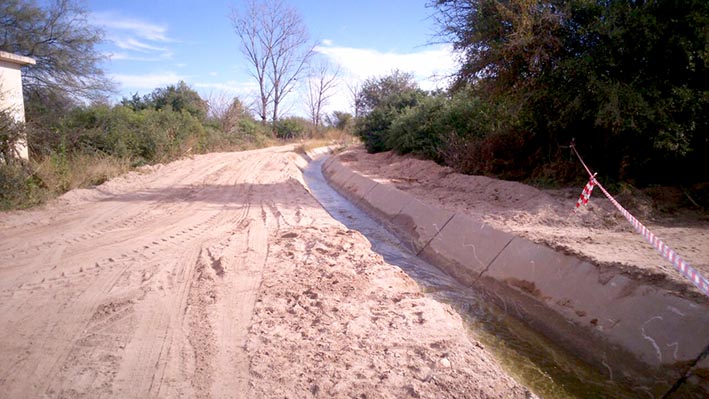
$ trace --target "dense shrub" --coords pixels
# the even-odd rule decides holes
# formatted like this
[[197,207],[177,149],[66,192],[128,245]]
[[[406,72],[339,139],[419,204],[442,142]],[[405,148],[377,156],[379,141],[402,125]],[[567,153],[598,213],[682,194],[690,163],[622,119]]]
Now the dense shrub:
[[0,163],[9,164],[18,157],[16,146],[18,142],[22,137],[24,133],[24,124],[16,122],[13,116],[7,110],[0,110]]
[[43,191],[39,181],[33,177],[31,170],[28,166],[20,163],[14,163],[10,164],[0,163],[0,210],[29,207],[38,204],[44,199],[43,195]]
[[[31,99],[28,104],[28,122],[25,129],[28,139],[31,161],[3,165],[17,159],[13,150],[22,132],[22,126],[11,122],[11,118],[0,118],[0,167],[1,208],[6,209],[30,206],[74,188],[98,184],[135,166],[159,162],[167,162],[188,154],[219,150],[235,150],[265,146],[273,142],[269,129],[256,121],[243,109],[229,113],[229,131],[222,130],[220,121],[206,115],[206,103],[181,81],[178,85],[156,90],[144,97],[134,96],[114,106],[106,104],[79,105],[61,98],[55,98],[56,102]],[[296,120],[294,125],[288,125],[291,137],[304,130]]]
[[213,151],[227,151],[237,149],[244,149],[259,148],[276,143],[270,133],[270,128],[250,118],[243,118],[238,121],[235,126],[228,131],[224,131],[210,126],[205,128],[205,134],[200,143],[200,152]]
[[[257,122],[238,99],[233,99],[222,112],[206,111],[206,102],[181,81],[178,85],[156,90],[144,97],[135,95],[114,106],[103,103],[80,105],[62,98],[31,99],[27,105],[29,121],[26,126],[18,125],[8,115],[0,114],[0,208],[7,209],[31,206],[71,189],[99,184],[136,166],[170,161],[186,155],[211,151],[229,151],[256,148],[279,143],[276,139],[301,139],[311,128],[309,121],[297,117],[283,118],[276,123],[275,139],[272,126]],[[24,130],[27,134],[31,162],[19,162],[13,151]]]
[[275,129],[276,137],[283,139],[289,139],[302,138],[305,134],[308,128],[309,122],[303,118],[295,117],[287,117],[289,118],[280,119],[275,125]]
[[350,132],[354,123],[354,118],[352,114],[346,112],[340,111],[334,111],[332,114],[326,115],[326,126],[332,127],[346,132]]
[[70,153],[86,152],[102,154],[131,159],[137,164],[166,161],[180,155],[190,148],[197,151],[202,148],[197,148],[206,133],[205,128],[196,117],[185,111],[178,112],[167,109],[160,110],[146,109],[135,111],[123,106],[111,107],[101,105],[78,108],[69,113],[52,126],[35,127],[29,131],[29,139],[33,155],[37,157],[47,156],[61,149]]
[[[357,120],[356,132],[362,139],[369,153],[392,150],[402,154],[409,153],[428,158],[451,166],[464,173],[491,174],[511,178],[525,178],[531,162],[538,154],[531,152],[524,146],[529,137],[519,131],[518,120],[510,103],[499,98],[495,101],[483,98],[470,89],[460,90],[450,96],[445,93],[426,93],[406,85],[398,85],[399,91],[391,90],[392,84],[384,84],[385,90],[368,89],[368,93],[375,93],[380,97],[365,103],[374,105]],[[376,87],[393,79],[384,77],[378,80],[370,80],[369,84]]]
[[355,100],[358,116],[355,126],[355,134],[361,138],[369,152],[377,152],[389,150],[393,148],[387,137],[391,134],[390,128],[395,119],[408,109],[416,106],[426,95],[416,84],[412,75],[394,71],[391,75],[378,78],[370,78],[363,85]]
[[121,104],[136,111],[147,109],[164,110],[168,109],[179,112],[186,111],[192,116],[201,121],[205,121],[208,110],[208,103],[200,97],[198,93],[188,86],[183,80],[174,85],[170,85],[164,88],[158,88],[149,94],[141,97],[135,94],[130,98],[123,98]]
[[358,119],[355,126],[355,134],[361,138],[368,152],[374,153],[393,149],[386,144],[386,135],[388,134],[390,126],[398,114],[397,110],[384,108],[380,109],[376,108],[365,116]]
[[444,124],[440,117],[446,105],[446,99],[441,96],[429,96],[421,99],[416,106],[403,109],[392,121],[384,140],[385,147],[390,148],[401,154],[412,153],[439,161],[441,160],[443,137],[450,128]]
[[[605,177],[641,185],[670,183],[688,185],[706,180],[706,171],[709,167],[709,119],[706,77],[708,73],[707,26],[709,19],[709,2],[702,0],[663,0],[647,2],[574,0],[568,1],[438,0],[430,3],[438,9],[443,34],[448,36],[462,60],[452,90],[473,87],[478,96],[491,103],[507,102],[517,123],[493,141],[510,134],[520,135],[517,139],[500,141],[522,142],[519,165],[510,161],[508,167],[519,170],[529,157],[535,158],[525,168],[527,177],[543,174],[562,182],[569,177],[565,168],[568,151],[560,149],[574,139],[590,164]],[[455,147],[467,148],[478,144],[457,142]]]
[[451,156],[461,141],[469,141],[473,146],[486,140],[497,141],[493,137],[513,128],[513,120],[504,114],[505,108],[483,101],[467,92],[460,92],[450,97],[442,93],[431,94],[420,99],[416,106],[407,108],[394,118],[386,135],[386,146],[400,153],[411,153],[435,160],[440,163],[447,161],[454,165]]

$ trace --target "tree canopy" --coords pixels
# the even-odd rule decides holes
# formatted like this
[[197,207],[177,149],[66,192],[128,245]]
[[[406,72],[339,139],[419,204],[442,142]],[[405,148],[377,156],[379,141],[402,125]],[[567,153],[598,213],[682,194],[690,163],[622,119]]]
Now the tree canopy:
[[165,87],[154,89],[151,93],[146,95],[141,98],[137,93],[130,98],[123,98],[121,104],[134,110],[151,109],[160,110],[168,108],[179,113],[184,110],[201,121],[204,121],[207,115],[207,102],[200,97],[201,96],[182,80],[175,85],[169,85]]
[[553,162],[561,156],[561,147],[575,138],[579,147],[602,172],[612,177],[642,183],[665,182],[690,182],[705,179],[709,141],[707,113],[709,100],[707,63],[709,59],[709,2],[701,0],[660,0],[652,1],[604,0],[539,1],[521,0],[436,0],[430,4],[437,9],[443,35],[454,44],[460,55],[460,65],[453,88],[457,90],[471,86],[477,94],[489,100],[507,102],[517,117],[509,131],[529,133],[526,156],[538,158],[536,163]]
[[377,78],[370,78],[365,81],[355,97],[355,104],[358,117],[354,132],[362,138],[368,151],[375,152],[391,149],[386,142],[390,126],[397,116],[404,112],[407,108],[414,107],[425,95],[414,80],[413,75],[396,70],[389,75]]
[[415,80],[412,74],[398,70],[394,70],[391,74],[381,77],[373,77],[366,80],[358,91],[355,97],[356,114],[361,116],[369,113],[378,107],[390,104],[399,107],[394,102],[406,101],[405,97],[412,97],[412,95],[419,91],[418,85]]
[[104,57],[96,47],[103,39],[103,32],[88,22],[86,10],[72,0],[51,0],[40,4],[31,0],[5,0],[0,3],[0,50],[34,58],[37,64],[23,68],[23,87],[26,97],[45,100],[49,98],[66,99],[98,99],[114,88],[99,65]]

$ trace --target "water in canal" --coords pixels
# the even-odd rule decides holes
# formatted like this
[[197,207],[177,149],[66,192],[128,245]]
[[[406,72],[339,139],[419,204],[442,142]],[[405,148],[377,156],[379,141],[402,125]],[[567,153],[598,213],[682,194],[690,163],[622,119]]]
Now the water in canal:
[[304,172],[305,180],[313,195],[332,216],[350,229],[359,231],[370,241],[373,250],[381,255],[388,263],[398,266],[417,282],[427,294],[438,300],[449,304],[458,311],[467,323],[472,338],[482,343],[488,351],[492,353],[507,372],[542,398],[635,398],[639,393],[632,393],[615,383],[608,380],[585,364],[557,347],[539,334],[532,331],[497,307],[483,301],[483,295],[468,287],[462,285],[445,273],[417,257],[402,245],[400,241],[362,211],[357,208],[328,185],[321,170],[325,157],[309,163]]

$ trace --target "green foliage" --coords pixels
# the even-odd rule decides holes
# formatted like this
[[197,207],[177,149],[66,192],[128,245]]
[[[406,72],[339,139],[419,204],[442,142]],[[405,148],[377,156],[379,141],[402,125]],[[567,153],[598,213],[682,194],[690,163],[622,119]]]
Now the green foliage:
[[356,112],[358,116],[362,116],[366,115],[377,108],[402,108],[407,106],[407,99],[410,105],[416,104],[410,102],[421,92],[416,83],[412,74],[395,70],[389,75],[377,78],[370,78],[365,81],[361,89],[357,94],[355,100]]
[[451,97],[438,93],[421,98],[415,106],[406,108],[401,112],[394,116],[389,127],[384,134],[384,147],[394,150],[399,153],[410,153],[452,166],[459,171],[466,173],[498,175],[507,178],[518,178],[528,165],[529,157],[522,145],[521,135],[516,132],[515,117],[510,113],[509,104],[502,102],[493,103],[474,96],[470,91],[460,91]]
[[288,117],[290,118],[279,119],[275,126],[276,137],[282,139],[291,139],[300,138],[304,136],[309,124],[309,122],[303,118],[297,117]]
[[357,119],[355,132],[363,141],[368,151],[373,152],[392,150],[402,154],[411,153],[443,163],[447,163],[464,172],[493,174],[509,162],[490,159],[495,156],[510,156],[510,160],[518,159],[511,152],[521,147],[508,132],[516,129],[517,119],[510,104],[500,99],[493,101],[484,99],[471,89],[459,90],[451,96],[444,93],[426,93],[417,88],[411,76],[396,72],[393,76],[367,80],[359,95],[360,103],[365,105],[359,110],[365,114]]
[[364,117],[358,118],[355,128],[355,134],[361,138],[368,152],[373,153],[391,150],[391,147],[386,144],[386,136],[393,121],[398,114],[397,110],[389,108],[375,108]]
[[440,116],[446,106],[446,99],[440,96],[428,96],[421,99],[415,107],[408,107],[395,117],[384,140],[386,147],[394,149],[399,153],[412,153],[440,161],[442,140],[448,126],[445,126]]
[[14,162],[18,157],[16,146],[22,138],[24,134],[24,125],[15,121],[13,116],[7,110],[0,110],[0,163],[9,164]]
[[436,0],[431,3],[438,9],[443,31],[462,54],[462,61],[453,89],[472,88],[476,96],[492,104],[507,104],[501,114],[514,117],[505,134],[514,134],[521,145],[517,163],[509,163],[509,168],[527,170],[521,177],[532,177],[557,169],[556,178],[564,180],[566,153],[559,148],[574,139],[589,163],[605,176],[638,184],[665,183],[686,184],[705,180],[709,162],[708,88],[706,84],[709,34],[709,3],[701,0],[663,0],[648,2],[574,0],[533,2],[522,0]]
[[137,164],[163,161],[173,159],[186,151],[206,134],[205,129],[199,120],[186,111],[178,112],[167,110],[144,109],[140,111],[134,111],[123,106],[110,107],[103,105],[76,108],[48,129],[35,129],[30,131],[30,141],[34,155],[49,155],[60,152],[75,153],[79,152],[100,153],[121,158],[130,158]]
[[[22,126],[16,124],[7,113],[0,113],[0,157],[4,162],[0,162],[0,208],[7,209],[28,207],[74,188],[97,184],[126,171],[131,167],[160,162],[168,162],[186,155],[219,150],[238,150],[265,146],[273,143],[268,127],[255,121],[236,99],[232,101],[224,116],[230,118],[227,125],[206,117],[206,102],[181,81],[178,85],[156,90],[147,96],[141,97],[137,94],[115,106],[99,103],[77,106],[67,98],[59,96],[56,108],[48,101],[36,101],[31,104],[30,123],[26,126],[31,162],[19,162],[12,150],[22,132]],[[307,126],[302,118],[290,118],[282,121],[283,137],[300,137]],[[228,130],[219,129],[229,125]]]
[[267,135],[267,128],[265,128],[263,124],[258,122],[253,119],[249,118],[243,118],[238,121],[238,130],[248,137],[254,137],[260,134]]
[[342,111],[335,111],[330,115],[326,115],[326,124],[330,126],[340,130],[344,132],[350,132],[354,123],[354,118],[352,114]]
[[393,149],[387,141],[387,136],[392,123],[399,115],[407,109],[416,106],[426,95],[416,84],[412,75],[396,71],[390,75],[378,78],[370,78],[364,84],[356,99],[356,105],[359,117],[355,126],[355,134],[361,137],[366,147],[369,152],[378,152]]
[[[112,106],[100,104],[66,107],[60,116],[48,108],[38,107],[33,115],[42,123],[32,122],[28,131],[31,156],[38,161],[48,160],[53,191],[62,192],[75,187],[77,179],[74,168],[85,164],[84,156],[93,157],[108,169],[123,170],[123,163],[135,166],[159,162],[167,162],[187,154],[218,150],[230,150],[267,144],[265,127],[255,122],[246,112],[239,112],[237,125],[224,132],[206,120],[203,107],[205,103],[196,93],[181,83],[164,89],[158,89],[141,98],[136,94],[130,99],[124,99],[120,105]],[[107,176],[88,176],[77,181],[94,182],[105,180]]]
[[103,32],[88,22],[88,13],[79,2],[72,0],[60,0],[39,2],[31,0],[3,0],[0,5],[0,50],[34,58],[38,62],[34,65],[24,67],[22,75],[25,97],[67,97],[75,99],[96,99],[101,98],[112,89],[112,83],[105,76],[100,66],[105,57],[97,47],[103,39]]
[[164,88],[157,88],[151,93],[141,98],[136,93],[129,99],[124,97],[121,104],[136,111],[147,109],[163,110],[168,109],[178,112],[185,111],[200,121],[204,121],[207,115],[207,102],[202,99],[197,92],[190,88],[184,81],[180,81],[177,85],[170,85]]
[[0,164],[0,210],[4,210],[29,207],[39,203],[43,200],[41,182],[36,179],[27,165],[19,163],[7,164]]

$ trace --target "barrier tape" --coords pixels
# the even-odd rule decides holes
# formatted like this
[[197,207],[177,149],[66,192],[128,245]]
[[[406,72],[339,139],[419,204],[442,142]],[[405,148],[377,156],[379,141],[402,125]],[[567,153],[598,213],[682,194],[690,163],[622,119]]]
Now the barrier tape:
[[575,210],[579,208],[582,204],[586,206],[588,202],[592,192],[593,188],[596,184],[595,179],[594,180],[595,175],[591,177],[589,181],[584,188],[579,198],[576,203],[575,208]]
[[[572,143],[570,147],[575,153],[590,176],[590,180],[576,204],[577,209],[586,192],[586,188],[591,187],[588,191],[588,197],[589,197],[593,186],[597,186],[611,202],[631,224],[639,234],[641,234],[645,239],[648,242],[685,277],[691,281],[700,291],[709,297],[709,281],[699,272],[693,268],[659,238],[648,229],[635,217],[618,203],[615,199],[595,178],[596,174],[593,174],[584,162]],[[589,199],[585,197],[584,206]]]

